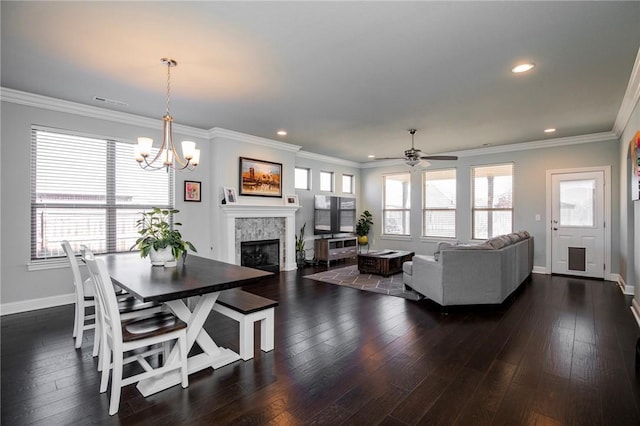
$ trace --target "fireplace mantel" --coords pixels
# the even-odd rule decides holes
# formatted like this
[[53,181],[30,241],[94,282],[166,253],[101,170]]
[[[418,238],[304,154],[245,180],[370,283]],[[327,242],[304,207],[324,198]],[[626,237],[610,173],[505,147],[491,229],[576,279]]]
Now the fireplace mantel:
[[297,205],[263,205],[241,204],[226,204],[219,206],[222,212],[222,216],[224,223],[222,260],[231,263],[236,263],[235,220],[239,218],[253,218],[276,217],[285,219],[285,261],[283,266],[283,270],[296,270],[295,255],[295,213],[301,207]]

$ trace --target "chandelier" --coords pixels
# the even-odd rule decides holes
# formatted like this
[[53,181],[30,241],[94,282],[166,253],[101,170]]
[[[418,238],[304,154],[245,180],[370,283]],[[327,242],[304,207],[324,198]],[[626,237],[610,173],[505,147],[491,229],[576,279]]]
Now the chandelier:
[[199,164],[200,150],[196,148],[195,142],[189,141],[181,141],[183,157],[180,157],[176,150],[173,140],[172,126],[173,118],[170,114],[170,72],[171,68],[177,66],[177,62],[170,58],[162,58],[161,62],[167,66],[167,90],[166,113],[163,117],[163,137],[161,146],[154,158],[150,160],[151,152],[153,143],[153,139],[145,137],[138,137],[138,143],[135,147],[135,158],[142,169],[149,170],[155,170],[164,169],[168,172],[169,168],[181,171],[192,171]]

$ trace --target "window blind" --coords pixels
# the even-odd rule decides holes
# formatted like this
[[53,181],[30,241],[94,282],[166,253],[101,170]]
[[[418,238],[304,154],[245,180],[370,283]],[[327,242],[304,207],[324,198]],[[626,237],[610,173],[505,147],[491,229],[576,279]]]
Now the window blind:
[[128,251],[137,238],[136,222],[140,213],[153,207],[170,208],[174,206],[173,171],[167,172],[161,170],[152,172],[141,170],[134,158],[133,145],[129,143],[39,127],[32,127],[31,179],[31,260],[65,256],[59,243],[66,238],[76,253],[81,245],[85,245],[97,253]]

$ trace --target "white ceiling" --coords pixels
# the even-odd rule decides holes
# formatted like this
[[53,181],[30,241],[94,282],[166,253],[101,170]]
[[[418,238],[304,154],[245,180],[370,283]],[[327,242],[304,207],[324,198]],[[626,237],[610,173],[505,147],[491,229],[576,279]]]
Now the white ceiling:
[[[612,131],[640,45],[640,2],[176,2],[1,2],[1,83],[3,87],[160,119],[165,110],[166,70],[159,59],[168,56],[179,61],[171,76],[172,97],[171,111],[176,123],[204,129],[220,127],[302,146],[307,151],[360,162],[368,162],[367,155],[396,156],[411,144],[408,128],[418,128],[415,145],[430,155],[489,145],[493,146]],[[509,71],[514,64],[527,60],[538,65],[531,73],[516,76]],[[93,100],[94,95],[127,103],[128,107],[110,106]],[[552,126],[559,130],[550,137],[542,131]],[[281,127],[290,133],[285,138],[275,135]]]

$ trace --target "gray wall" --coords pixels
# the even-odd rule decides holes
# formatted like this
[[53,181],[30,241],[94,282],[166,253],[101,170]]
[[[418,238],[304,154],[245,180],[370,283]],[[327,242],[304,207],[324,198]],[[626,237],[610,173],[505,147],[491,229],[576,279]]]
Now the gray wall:
[[[318,193],[319,174],[321,170],[334,171],[336,179],[335,195],[342,195],[341,178],[342,173],[354,175],[358,217],[365,208],[373,212],[375,224],[370,235],[372,248],[410,249],[418,253],[432,253],[437,240],[421,240],[420,171],[413,172],[412,189],[412,236],[408,239],[381,239],[381,174],[408,170],[406,165],[359,169],[359,164],[297,151],[297,147],[283,148],[284,144],[255,143],[255,138],[246,135],[186,128],[180,134],[180,127],[176,126],[176,140],[193,139],[202,151],[202,164],[194,173],[176,175],[176,205],[180,212],[183,235],[195,244],[200,255],[216,258],[219,252],[220,219],[218,205],[222,196],[222,188],[227,186],[238,188],[238,156],[244,156],[283,163],[283,194],[297,194],[302,207],[296,212],[296,232],[306,221],[307,258],[313,257],[313,196]],[[0,165],[1,187],[0,301],[1,305],[26,303],[32,300],[49,299],[49,304],[70,302],[73,289],[69,268],[27,271],[30,253],[30,133],[33,124],[132,141],[142,135],[159,139],[161,135],[160,120],[154,120],[151,126],[146,118],[127,124],[107,119],[94,118],[3,101],[0,146]],[[457,162],[433,162],[431,169],[455,166],[458,171],[458,239],[468,241],[471,234],[470,207],[470,166],[508,162],[515,162],[514,229],[526,229],[536,237],[535,266],[545,267],[545,170],[611,165],[612,175],[612,272],[621,274],[628,284],[640,285],[639,261],[633,261],[639,239],[640,227],[633,226],[640,214],[640,203],[625,202],[627,189],[622,182],[627,176],[624,149],[631,137],[640,126],[640,108],[636,106],[631,120],[619,143],[607,141],[568,146],[499,153],[495,152],[462,157]],[[202,203],[183,203],[183,180],[202,181]],[[294,166],[310,168],[312,172],[312,190],[294,190]],[[258,197],[241,197],[240,203],[281,204],[283,200]],[[535,221],[535,213],[541,214],[541,222]]]
[[631,201],[630,177],[632,170],[629,148],[631,139],[640,128],[640,103],[637,103],[626,126],[620,139],[619,150],[619,157],[621,165],[619,179],[620,185],[620,274],[627,287],[635,288],[634,295],[636,302],[640,301],[640,224],[640,201]]
[[[2,304],[69,294],[73,292],[71,273],[69,268],[49,269],[29,272],[26,267],[30,260],[30,168],[31,126],[34,124],[56,128],[74,130],[88,134],[112,137],[117,139],[135,141],[138,136],[148,136],[157,140],[161,139],[161,124],[155,129],[141,127],[10,103],[2,101],[1,158],[1,210],[1,289],[0,300]],[[200,203],[183,203],[183,183],[184,179],[204,181],[205,185],[209,178],[209,172],[206,165],[190,174],[176,176],[176,207],[181,211],[180,217],[184,225],[182,231],[184,236],[206,255],[209,243],[208,196]],[[178,141],[186,139],[194,140],[201,150],[202,158],[209,158],[208,141],[174,132]],[[202,226],[207,230],[202,232]]]
[[[618,144],[614,141],[608,141],[571,145],[554,148],[544,148],[460,157],[456,162],[442,161],[433,161],[428,170],[453,167],[457,168],[457,239],[464,242],[471,241],[471,181],[470,170],[471,166],[514,162],[514,230],[528,230],[535,238],[534,266],[539,267],[546,266],[546,198],[546,170],[610,165],[612,176],[617,177],[619,173]],[[409,167],[405,165],[398,165],[379,168],[362,170],[363,206],[373,212],[375,225],[372,234],[372,248],[409,249],[421,254],[432,254],[439,239],[421,239],[421,168],[417,165],[412,173],[411,192],[412,197],[411,220],[411,238],[381,236],[382,184],[382,174],[407,171]],[[612,183],[612,259],[611,272],[617,273],[619,269],[619,184],[616,177]],[[541,220],[535,221],[536,214],[540,214]]]
[[[296,190],[301,207],[296,213],[297,236],[302,225],[306,223],[305,234],[305,248],[307,260],[314,258],[314,239],[319,237],[313,235],[314,217],[314,195],[329,195],[351,197],[356,197],[356,221],[364,209],[361,195],[361,174],[357,163],[342,161],[321,156],[311,155],[304,153],[299,153],[296,159],[296,167],[307,168],[311,170],[311,186],[310,190]],[[331,193],[319,190],[320,174],[321,171],[333,172],[335,181],[334,189]],[[342,174],[354,175],[354,194],[344,194],[342,186]]]

